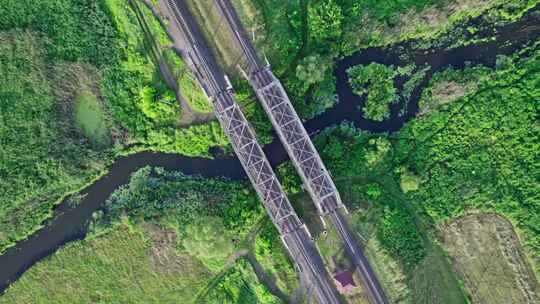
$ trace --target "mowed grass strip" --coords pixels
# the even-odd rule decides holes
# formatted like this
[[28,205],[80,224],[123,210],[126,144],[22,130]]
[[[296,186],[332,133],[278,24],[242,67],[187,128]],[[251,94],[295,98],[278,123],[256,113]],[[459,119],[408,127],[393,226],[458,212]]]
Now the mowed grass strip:
[[412,286],[412,303],[434,303],[457,304],[463,304],[468,303],[465,295],[461,289],[460,283],[453,272],[452,268],[444,251],[436,244],[432,244],[428,250],[427,255],[413,271],[410,285]]

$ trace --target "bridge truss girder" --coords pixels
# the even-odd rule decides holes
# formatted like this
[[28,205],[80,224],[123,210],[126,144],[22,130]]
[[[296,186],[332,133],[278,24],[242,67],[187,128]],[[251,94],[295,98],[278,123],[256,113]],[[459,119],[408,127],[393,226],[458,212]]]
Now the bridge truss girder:
[[214,107],[216,115],[224,131],[229,138],[236,153],[249,178],[265,206],[272,220],[281,234],[287,234],[299,228],[302,224],[284,193],[271,167],[255,137],[254,133],[251,129],[239,106],[233,99],[231,92],[224,92],[214,98]]
[[339,194],[331,178],[311,140],[289,99],[281,83],[267,66],[252,74],[248,79],[255,90],[258,97],[285,147],[305,185],[321,215],[325,215],[344,207]]

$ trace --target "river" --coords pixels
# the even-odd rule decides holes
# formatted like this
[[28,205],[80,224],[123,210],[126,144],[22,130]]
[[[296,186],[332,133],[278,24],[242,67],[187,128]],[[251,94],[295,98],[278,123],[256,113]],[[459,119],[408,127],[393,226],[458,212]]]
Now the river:
[[[434,73],[446,67],[453,66],[459,68],[464,66],[466,62],[494,66],[498,54],[511,54],[525,43],[540,37],[540,5],[517,22],[498,27],[496,33],[496,39],[488,42],[459,47],[448,50],[443,47],[427,50],[418,50],[414,48],[414,41],[408,41],[382,48],[378,47],[365,49],[338,61],[334,72],[337,80],[336,86],[340,102],[320,115],[304,123],[309,134],[314,134],[327,127],[345,121],[352,122],[357,128],[373,132],[395,132],[416,116],[420,94]],[[189,175],[196,174],[205,177],[225,177],[231,179],[245,179],[246,177],[238,160],[233,156],[222,156],[216,155],[215,159],[192,157],[165,153],[142,152],[119,158],[110,166],[108,173],[79,192],[84,198],[73,208],[66,199],[55,208],[55,216],[45,227],[6,251],[0,258],[0,293],[38,261],[52,254],[66,243],[84,238],[93,213],[101,208],[113,191],[128,182],[131,174],[144,166],[156,166],[171,170],[177,170]],[[429,65],[429,69],[412,93],[404,113],[400,114],[401,104],[392,105],[390,118],[382,122],[371,121],[363,118],[359,106],[364,102],[363,98],[355,95],[348,84],[346,72],[346,68],[359,64],[368,64],[373,62],[399,66],[414,63],[418,66]],[[271,164],[274,167],[289,159],[279,141],[275,140],[263,148]],[[409,54],[408,60],[400,59],[404,53]],[[474,19],[469,22],[474,24]]]

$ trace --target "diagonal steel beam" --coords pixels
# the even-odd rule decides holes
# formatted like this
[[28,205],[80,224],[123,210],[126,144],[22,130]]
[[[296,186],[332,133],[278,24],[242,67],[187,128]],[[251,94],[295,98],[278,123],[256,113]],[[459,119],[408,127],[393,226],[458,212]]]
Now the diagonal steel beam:
[[[363,253],[362,249],[355,240],[354,235],[348,228],[344,219],[340,213],[340,209],[347,211],[341,199],[338,191],[302,123],[291,103],[288,96],[281,83],[273,73],[268,65],[264,65],[260,59],[237,15],[234,8],[229,0],[214,0],[228,23],[233,35],[239,44],[248,63],[248,69],[244,73],[250,84],[255,91],[293,163],[321,216],[329,215],[333,224],[336,228],[345,245],[345,249],[356,266],[368,294],[370,301],[375,304],[385,304],[389,301]],[[292,117],[292,121],[283,122],[283,117]]]
[[229,139],[233,148],[272,221],[281,235],[282,240],[291,257],[300,271],[300,276],[314,285],[314,295],[319,303],[338,304],[339,299],[326,271],[321,257],[317,250],[305,225],[300,220],[286,196],[270,165],[257,141],[256,136],[235,100],[232,89],[214,61],[184,2],[180,0],[166,0],[177,24],[183,33],[187,41],[188,57],[192,64],[190,65],[199,82],[212,102],[217,118]]

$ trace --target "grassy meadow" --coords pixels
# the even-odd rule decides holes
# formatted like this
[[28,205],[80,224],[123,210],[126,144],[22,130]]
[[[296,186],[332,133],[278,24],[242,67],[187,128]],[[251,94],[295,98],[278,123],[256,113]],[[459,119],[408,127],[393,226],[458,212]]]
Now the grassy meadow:
[[292,294],[298,285],[295,272],[288,258],[275,229],[267,219],[254,193],[246,184],[217,179],[205,179],[185,176],[178,172],[167,172],[162,169],[146,167],[133,174],[129,184],[120,188],[110,197],[104,210],[95,214],[90,233],[86,238],[69,244],[33,267],[11,286],[2,298],[2,303],[75,303],[103,302],[108,303],[230,303],[281,303],[280,299],[269,292],[264,282],[259,282],[247,254],[252,254],[254,259],[285,294]]
[[[166,243],[166,231],[154,228],[150,234],[144,227],[124,223],[106,233],[84,241],[79,241],[69,245],[28,271],[2,298],[2,303],[94,303],[99,302],[110,303],[193,303],[200,296],[198,303],[248,303],[280,303],[258,281],[250,265],[242,260],[233,263],[224,274],[211,271],[195,257],[175,251],[174,244]],[[215,285],[203,295],[199,295],[213,280],[217,280]]]
[[153,244],[148,234],[138,227],[123,224],[108,233],[88,240],[75,242],[64,248],[51,257],[32,268],[2,297],[2,303],[73,303],[90,303],[95,302],[118,303],[171,303],[180,298],[188,299],[193,297],[197,288],[201,288],[211,275],[200,263],[190,257],[176,255],[169,257],[171,265],[170,269],[153,261]]

